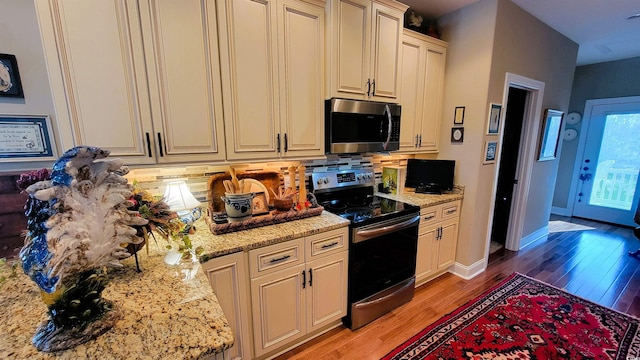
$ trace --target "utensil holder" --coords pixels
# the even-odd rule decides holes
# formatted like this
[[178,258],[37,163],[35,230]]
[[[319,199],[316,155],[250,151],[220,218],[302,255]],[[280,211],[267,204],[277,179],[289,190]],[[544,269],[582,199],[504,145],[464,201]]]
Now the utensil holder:
[[253,209],[252,200],[256,193],[233,194],[229,193],[225,193],[225,196],[221,197],[225,205],[225,208],[229,222],[239,222],[247,220],[251,218]]

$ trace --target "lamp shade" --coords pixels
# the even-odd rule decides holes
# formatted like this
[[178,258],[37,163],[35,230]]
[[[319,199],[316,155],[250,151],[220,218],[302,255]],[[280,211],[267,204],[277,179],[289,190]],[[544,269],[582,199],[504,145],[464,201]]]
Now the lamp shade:
[[179,211],[190,210],[199,207],[201,204],[192,194],[189,190],[185,181],[175,181],[167,184],[166,189],[164,195],[164,200],[169,206],[171,210],[175,211]]

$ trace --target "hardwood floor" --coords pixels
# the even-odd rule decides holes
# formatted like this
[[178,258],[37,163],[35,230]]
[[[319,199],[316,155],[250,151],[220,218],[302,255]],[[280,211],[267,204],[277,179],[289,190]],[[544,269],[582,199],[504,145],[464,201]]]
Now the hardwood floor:
[[[573,218],[552,218],[549,237],[537,241],[518,252],[507,251],[500,257],[492,261],[486,271],[470,280],[464,280],[448,273],[416,289],[414,299],[362,328],[352,331],[342,326],[282,355],[276,359],[378,359],[442,316],[480,295],[487,289],[514,272],[519,272],[564,289],[571,293],[625,313],[640,317],[640,259],[628,255],[628,252],[640,248],[640,242],[634,237],[632,229]],[[564,220],[570,224],[556,223],[555,220]]]

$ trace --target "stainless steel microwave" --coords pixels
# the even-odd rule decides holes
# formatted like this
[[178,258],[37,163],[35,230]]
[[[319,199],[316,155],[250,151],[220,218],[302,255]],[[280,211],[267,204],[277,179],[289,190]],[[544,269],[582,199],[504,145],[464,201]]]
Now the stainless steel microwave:
[[397,104],[390,104],[378,102],[332,98],[325,101],[325,149],[327,153],[335,154],[348,153],[377,152],[384,152],[398,150],[399,146],[401,111],[401,106]]

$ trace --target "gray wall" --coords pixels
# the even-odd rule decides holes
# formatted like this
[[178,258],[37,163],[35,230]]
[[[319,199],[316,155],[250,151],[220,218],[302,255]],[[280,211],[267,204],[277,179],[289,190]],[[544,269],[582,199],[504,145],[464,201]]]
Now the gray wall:
[[[54,114],[54,107],[45,63],[43,50],[34,2],[25,0],[0,0],[0,52],[15,55],[17,60],[25,99],[11,98],[0,98],[0,115],[48,115],[52,117],[53,130],[58,140],[59,129]],[[51,166],[51,162],[36,162],[8,163],[4,161],[0,166],[0,171],[35,169]]]
[[[465,197],[463,202],[456,262],[469,267],[484,258],[488,236],[492,189],[496,183],[496,164],[482,165],[483,142],[488,139],[485,129],[489,103],[502,103],[506,71],[546,83],[543,107],[566,110],[568,106],[578,45],[538,20],[508,0],[481,0],[439,19],[444,40],[449,42],[446,67],[445,88],[441,134],[440,158],[456,159],[456,183],[465,186]],[[534,164],[532,186],[527,206],[523,237],[546,226],[551,208],[552,192],[558,161]],[[449,138],[455,106],[465,106],[465,139],[463,144],[451,144]]]
[[[595,99],[636,96],[640,96],[640,57],[576,67],[571,97],[568,111],[583,114],[586,100]],[[578,143],[577,139],[572,141],[565,141],[563,145],[553,199],[553,207],[557,208],[558,212],[568,210],[573,199],[569,199],[569,195],[576,158]],[[576,128],[580,133],[583,122],[573,125],[566,125],[567,128]]]

